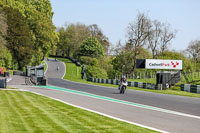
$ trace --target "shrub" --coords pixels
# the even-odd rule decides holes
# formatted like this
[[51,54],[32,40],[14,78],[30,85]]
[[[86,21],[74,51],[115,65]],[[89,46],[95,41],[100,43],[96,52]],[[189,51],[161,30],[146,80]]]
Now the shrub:
[[83,64],[94,66],[98,66],[98,60],[95,58],[85,56],[81,56],[79,59],[80,63]]
[[104,78],[104,79],[108,78],[106,71],[104,69],[94,66],[88,65],[85,72],[86,72],[87,77],[93,77],[100,78]]

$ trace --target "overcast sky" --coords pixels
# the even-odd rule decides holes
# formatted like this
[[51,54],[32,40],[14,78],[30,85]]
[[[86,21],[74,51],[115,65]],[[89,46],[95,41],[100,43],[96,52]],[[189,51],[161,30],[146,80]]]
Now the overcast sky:
[[190,41],[193,40],[200,39],[200,0],[50,0],[52,4],[53,12],[54,12],[53,23],[58,27],[64,26],[65,22],[71,23],[75,23],[79,22],[87,25],[96,24],[100,27],[103,32],[109,39],[111,43],[115,45],[120,39],[123,42],[127,40],[126,35],[126,29],[129,23],[134,21],[139,11],[147,14],[153,20],[155,19],[161,22],[166,22],[170,24],[172,28],[178,30],[177,36],[172,42],[170,49],[174,49],[178,51],[186,49]]

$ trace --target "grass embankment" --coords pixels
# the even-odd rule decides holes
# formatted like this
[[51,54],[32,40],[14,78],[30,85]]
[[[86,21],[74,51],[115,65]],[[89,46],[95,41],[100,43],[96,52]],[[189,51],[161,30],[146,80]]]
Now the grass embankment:
[[[57,58],[61,61],[65,62],[66,68],[66,75],[64,76],[64,80],[65,79],[77,82],[85,83],[90,84],[103,86],[110,87],[118,88],[118,85],[107,84],[95,83],[86,81],[81,79],[81,67],[77,67],[74,63],[73,64],[70,60],[62,58]],[[200,94],[185,92],[180,90],[180,84],[178,84],[178,85],[171,88],[167,90],[155,90],[145,89],[134,87],[128,87],[128,89],[132,89],[136,90],[145,91],[156,93],[168,94],[173,95],[185,96],[192,97],[196,97],[200,98]],[[156,79],[154,78],[150,79],[129,79],[129,81],[141,82],[154,83],[156,82]]]
[[45,73],[47,69],[47,65],[45,61],[42,61],[42,64],[44,64],[44,71]]
[[64,79],[65,79],[78,82],[85,82],[85,80],[82,80],[81,77],[81,70],[82,70],[81,66],[79,67],[77,66],[68,59],[62,58],[56,58],[59,60],[64,62],[66,66],[66,73],[64,77]]
[[0,133],[12,133],[30,132],[28,133],[35,132],[49,132],[64,133],[69,132],[73,133],[82,132],[88,133],[89,132],[119,132],[117,133],[124,132],[155,132],[150,130],[136,126],[106,117],[71,106],[65,104],[45,97],[30,93],[31,92],[12,91],[0,90]]

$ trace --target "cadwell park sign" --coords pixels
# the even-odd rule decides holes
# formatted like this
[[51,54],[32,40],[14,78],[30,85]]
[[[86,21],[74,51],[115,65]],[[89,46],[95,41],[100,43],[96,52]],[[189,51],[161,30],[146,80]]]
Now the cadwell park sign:
[[146,69],[171,69],[182,70],[182,60],[168,60],[152,59],[146,59],[145,66]]
[[154,59],[137,59],[136,62],[136,68],[140,68],[151,69],[171,69],[178,70],[182,70],[182,60],[170,60]]

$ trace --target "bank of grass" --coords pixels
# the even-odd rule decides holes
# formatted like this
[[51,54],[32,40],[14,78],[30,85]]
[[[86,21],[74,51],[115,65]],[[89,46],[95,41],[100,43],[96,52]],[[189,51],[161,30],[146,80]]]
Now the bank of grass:
[[81,79],[81,70],[82,70],[81,66],[77,66],[68,59],[62,58],[56,58],[59,60],[65,63],[66,67],[66,72],[64,78],[65,79],[78,82],[82,82],[86,83],[86,81]]
[[64,133],[69,132],[77,133],[102,132],[111,132],[115,133],[116,132],[120,133],[129,132],[145,132],[150,133],[155,131],[143,128],[130,124],[109,118],[71,106],[65,104],[48,98],[43,96],[41,96],[28,92],[16,91],[0,90],[0,133],[11,133],[18,132],[18,133],[25,132],[39,132],[37,133],[46,132]]
[[42,61],[42,64],[44,64],[44,72],[46,72],[47,68],[47,63],[46,65],[45,61]]
[[[65,62],[66,68],[66,73],[64,77],[64,79],[66,79],[72,81],[84,83],[95,85],[103,86],[108,87],[113,87],[117,89],[118,87],[118,85],[107,84],[97,83],[90,82],[81,79],[81,67],[78,67],[73,63],[69,60],[64,58],[56,58],[59,59],[61,61]],[[135,87],[128,87],[128,89],[132,89],[136,90],[145,91],[156,93],[166,94],[175,95],[183,96],[194,97],[200,98],[200,94],[193,93],[181,91],[180,88],[180,84],[182,83],[179,83],[179,84],[167,90],[154,90],[146,89]],[[156,79],[154,78],[150,79],[130,79],[129,81],[141,82],[154,83],[156,82]]]

